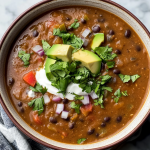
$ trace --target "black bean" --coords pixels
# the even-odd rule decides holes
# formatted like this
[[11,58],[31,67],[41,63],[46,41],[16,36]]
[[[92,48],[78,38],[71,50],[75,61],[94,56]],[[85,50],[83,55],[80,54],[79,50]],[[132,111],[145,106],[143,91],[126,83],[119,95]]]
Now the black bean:
[[128,38],[131,36],[131,32],[128,28],[125,32],[125,37]]
[[20,107],[24,104],[21,102],[19,102],[18,105]]
[[51,123],[56,124],[57,123],[57,119],[54,117],[50,117],[49,120]]
[[84,119],[81,117],[78,119],[82,122],[84,122]]
[[101,127],[105,127],[106,125],[107,124],[103,122],[102,124],[101,122]]
[[117,122],[121,122],[122,120],[122,116],[118,116],[116,119]]
[[102,61],[101,66],[101,70],[104,70],[105,69],[105,65]]
[[89,134],[87,135],[90,135],[94,133],[95,129],[89,129],[87,133]]
[[116,74],[120,74],[120,70],[118,69],[113,69],[113,73]]
[[70,122],[70,118],[68,117],[65,119],[64,120],[68,122],[69,120]]
[[66,17],[66,20],[69,21],[72,19],[70,17]]
[[67,104],[68,103],[68,99],[64,99],[62,100],[63,104]]
[[99,133],[96,133],[95,136],[98,137],[99,137]]
[[99,18],[97,21],[102,23],[106,21],[105,20],[104,18]]
[[9,83],[9,86],[13,85],[15,80],[13,78],[9,78],[8,85]]
[[68,27],[67,30],[68,31],[73,31],[73,28],[72,27]]
[[116,83],[117,79],[116,77],[112,77],[111,80],[112,83]]
[[121,54],[121,51],[117,49],[115,51],[116,54]]
[[33,33],[33,37],[37,37],[39,34],[40,33],[36,30],[34,30]]
[[105,122],[109,122],[111,118],[109,117],[105,117],[104,120]]
[[86,24],[86,20],[82,18],[81,21],[83,24]]
[[96,25],[92,27],[92,31],[95,33],[96,33],[100,31],[100,26]]
[[109,35],[114,35],[116,33],[112,30],[110,30],[109,33]]
[[141,51],[141,47],[138,45],[136,45],[136,49],[137,51]]
[[69,122],[68,127],[70,128],[68,129],[73,129],[75,124],[74,122]]
[[23,113],[24,113],[24,108],[20,108],[20,112]]

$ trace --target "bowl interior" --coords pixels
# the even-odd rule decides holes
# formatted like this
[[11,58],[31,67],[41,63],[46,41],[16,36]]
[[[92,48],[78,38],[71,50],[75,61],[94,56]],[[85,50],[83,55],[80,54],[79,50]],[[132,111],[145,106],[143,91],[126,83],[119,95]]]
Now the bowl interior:
[[131,133],[135,128],[136,130],[138,123],[139,125],[148,114],[150,106],[150,95],[149,93],[144,104],[140,111],[137,115],[123,130],[107,139],[104,140],[100,142],[90,144],[82,145],[78,145],[66,144],[58,142],[55,141],[47,138],[38,133],[31,128],[23,121],[14,108],[11,103],[7,92],[6,83],[6,70],[7,58],[10,51],[13,43],[14,41],[20,33],[32,20],[48,11],[49,11],[56,8],[67,6],[73,6],[77,5],[94,7],[98,8],[103,9],[116,15],[123,19],[126,22],[134,29],[139,36],[143,42],[148,51],[149,55],[150,53],[150,38],[146,32],[136,20],[123,10],[107,2],[96,0],[63,0],[56,0],[52,1],[42,2],[42,4],[37,6],[22,17],[17,22],[12,28],[11,30],[6,37],[2,45],[0,55],[1,72],[0,77],[0,92],[3,99],[5,105],[16,121],[19,124],[25,129],[27,134],[30,133],[34,138],[38,140],[39,139],[43,142],[48,146],[48,144],[56,146],[57,148],[76,149],[90,149],[106,147],[112,145],[116,143]]

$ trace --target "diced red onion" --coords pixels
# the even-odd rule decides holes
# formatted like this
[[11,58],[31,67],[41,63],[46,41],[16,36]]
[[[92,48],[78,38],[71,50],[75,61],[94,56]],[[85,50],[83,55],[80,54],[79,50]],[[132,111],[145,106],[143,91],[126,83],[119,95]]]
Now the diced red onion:
[[43,56],[45,54],[43,48],[41,51],[40,49],[37,53],[41,56]]
[[64,104],[57,104],[56,113],[59,114],[64,110]]
[[90,94],[91,98],[94,99],[98,98],[98,97],[94,91],[93,90]]
[[56,102],[60,102],[61,100],[61,98],[57,96],[53,96],[53,97],[52,101]]
[[85,39],[81,38],[83,42],[83,47],[85,47],[89,44],[89,40],[87,39]]
[[43,50],[43,48],[39,45],[37,45],[32,48],[35,53],[36,51],[36,53],[41,50]]
[[50,99],[48,95],[46,94],[45,93],[43,97],[44,99],[44,103],[46,104],[50,102]]
[[84,38],[88,36],[91,32],[92,31],[88,28],[84,30],[82,34],[82,38],[83,36]]
[[66,119],[68,118],[69,112],[65,111],[62,111],[61,116],[61,118]]
[[83,100],[80,101],[85,105],[89,104],[90,103],[89,98],[89,96],[87,95],[85,95]]

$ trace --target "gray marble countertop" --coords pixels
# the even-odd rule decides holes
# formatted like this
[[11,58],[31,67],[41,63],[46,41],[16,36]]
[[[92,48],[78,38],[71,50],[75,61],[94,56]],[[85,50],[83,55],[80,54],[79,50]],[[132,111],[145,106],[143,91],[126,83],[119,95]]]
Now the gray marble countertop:
[[[42,0],[0,0],[0,39],[9,26],[13,21],[18,16],[24,11],[32,5]],[[130,11],[142,21],[149,30],[150,32],[150,0],[113,0],[113,1],[118,3],[126,8]]]

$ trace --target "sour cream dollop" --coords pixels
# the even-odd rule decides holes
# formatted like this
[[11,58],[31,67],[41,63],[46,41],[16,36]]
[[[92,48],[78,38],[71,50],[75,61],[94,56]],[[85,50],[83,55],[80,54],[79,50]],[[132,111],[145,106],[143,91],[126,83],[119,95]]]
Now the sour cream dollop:
[[[47,79],[45,71],[45,69],[43,68],[38,71],[36,71],[36,79],[38,83],[44,87],[46,87],[48,92],[52,94],[56,95],[62,98],[64,98],[64,97],[62,93],[58,93],[59,90],[55,87],[51,85],[51,82]],[[96,94],[92,91],[91,93],[82,92],[82,90],[79,86],[79,84],[74,83],[70,83],[67,88],[66,91],[65,99],[66,97],[69,100],[74,100],[75,95],[74,95],[70,93],[75,93],[75,94],[84,96],[85,95],[89,95],[93,96],[93,92],[94,93],[94,97],[97,98],[98,98]]]

